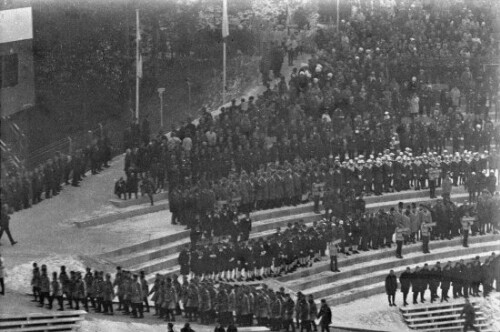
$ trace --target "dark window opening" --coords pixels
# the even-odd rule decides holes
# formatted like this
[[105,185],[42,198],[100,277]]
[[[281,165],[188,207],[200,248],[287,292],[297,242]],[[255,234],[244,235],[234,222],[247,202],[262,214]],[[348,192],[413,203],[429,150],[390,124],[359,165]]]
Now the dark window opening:
[[18,73],[19,69],[18,56],[17,54],[12,54],[6,55],[1,56],[0,77],[0,84],[2,88],[12,87],[18,85]]

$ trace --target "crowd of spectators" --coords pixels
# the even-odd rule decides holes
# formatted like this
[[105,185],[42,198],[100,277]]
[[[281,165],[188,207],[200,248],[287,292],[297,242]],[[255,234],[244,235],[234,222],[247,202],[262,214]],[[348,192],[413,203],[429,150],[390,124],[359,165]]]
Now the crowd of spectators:
[[149,140],[147,124],[141,132],[137,123],[126,133],[137,132],[140,144],[129,143],[126,153],[124,170],[128,179],[123,179],[121,188],[137,192],[137,173],[149,178],[156,191],[168,188],[170,208],[174,216],[173,220],[191,227],[226,203],[236,202],[240,212],[297,204],[314,198],[314,192],[328,187],[339,194],[342,201],[348,201],[351,194],[379,195],[385,192],[426,188],[440,185],[442,180],[449,172],[454,185],[465,184],[473,197],[486,188],[494,187],[497,179],[489,173],[498,169],[500,130],[490,117],[493,103],[497,107],[498,73],[486,65],[498,54],[498,43],[493,34],[493,18],[489,11],[493,5],[486,1],[472,4],[443,6],[435,4],[421,6],[403,2],[395,8],[357,8],[350,19],[342,21],[338,31],[326,29],[318,31],[316,38],[317,50],[310,60],[294,69],[289,80],[282,77],[275,83],[267,83],[268,89],[258,98],[234,100],[216,116],[204,109],[198,122],[187,121],[168,135],[161,135]]
[[[449,261],[442,265],[439,261],[433,266],[429,266],[426,262],[422,267],[416,266],[413,271],[408,267],[401,273],[399,278],[400,284],[400,290],[403,294],[403,306],[408,306],[407,297],[411,289],[413,296],[413,304],[426,303],[425,294],[427,289],[429,289],[430,295],[430,303],[440,300],[448,302],[451,294],[454,299],[462,297],[466,298],[473,297],[479,297],[481,291],[486,298],[493,289],[493,284],[496,280],[497,291],[500,291],[498,287],[500,280],[500,259],[494,252],[482,262],[478,256],[468,261],[461,260],[453,262]],[[395,295],[398,288],[397,277],[393,271],[386,277],[385,284],[386,292],[388,296],[390,306],[396,306],[395,301]],[[438,289],[441,289],[441,296],[438,296]],[[448,293],[452,288],[452,294]]]
[[[105,135],[102,137],[96,137],[84,148],[76,150],[70,154],[64,154],[57,151],[53,157],[32,169],[20,168],[10,169],[3,174],[1,182],[1,201],[11,207],[9,213],[23,209],[26,209],[40,202],[44,199],[48,199],[59,194],[63,189],[63,185],[71,185],[77,187],[90,169],[91,174],[97,174],[105,168],[109,167],[108,163],[111,159],[111,144]],[[2,174],[4,169],[2,166]]]

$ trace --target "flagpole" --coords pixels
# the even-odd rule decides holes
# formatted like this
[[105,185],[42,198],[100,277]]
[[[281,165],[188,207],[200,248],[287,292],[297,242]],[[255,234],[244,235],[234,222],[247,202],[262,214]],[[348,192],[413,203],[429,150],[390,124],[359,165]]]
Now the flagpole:
[[337,0],[336,3],[336,22],[337,34],[339,30],[339,0]]
[[226,41],[224,37],[223,44],[223,99],[223,104],[227,103],[226,102]]
[[223,104],[225,104],[226,100],[226,48],[227,46],[226,41],[229,34],[228,18],[227,13],[227,0],[222,0],[222,9],[223,11],[222,16],[223,14],[222,21],[222,27],[223,49],[223,87],[222,94]]
[[136,30],[137,28],[136,37],[136,88],[135,109],[135,116],[137,121],[139,121],[139,101],[140,75],[139,69],[140,63],[139,64],[140,59],[140,49],[139,45],[140,41],[139,14],[139,9],[136,9]]

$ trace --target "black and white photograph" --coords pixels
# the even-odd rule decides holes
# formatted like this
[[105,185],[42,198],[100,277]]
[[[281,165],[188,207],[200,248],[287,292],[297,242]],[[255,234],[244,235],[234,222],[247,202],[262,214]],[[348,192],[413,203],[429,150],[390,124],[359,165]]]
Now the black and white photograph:
[[0,190],[0,331],[151,332],[500,332],[500,0],[0,0],[0,131],[1,165]]

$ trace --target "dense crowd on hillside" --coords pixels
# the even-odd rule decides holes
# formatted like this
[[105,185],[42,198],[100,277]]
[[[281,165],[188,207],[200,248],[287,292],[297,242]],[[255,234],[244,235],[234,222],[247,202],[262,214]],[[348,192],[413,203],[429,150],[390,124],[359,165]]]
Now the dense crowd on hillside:
[[[127,176],[115,190],[120,196],[139,192],[138,174],[149,180],[155,190],[168,189],[170,208],[174,216],[173,222],[180,222],[191,227],[206,214],[230,202],[239,206],[240,212],[297,204],[315,197],[314,192],[328,187],[339,194],[342,201],[349,201],[350,192],[379,195],[385,192],[434,187],[449,172],[454,185],[465,184],[471,193],[471,199],[484,189],[495,190],[497,179],[489,173],[498,169],[500,130],[490,117],[493,102],[497,107],[498,73],[487,66],[488,61],[496,57],[498,41],[494,38],[492,17],[484,12],[492,4],[482,3],[464,7],[436,8],[431,5],[422,7],[402,3],[395,9],[391,8],[370,12],[369,8],[358,8],[350,20],[342,21],[338,32],[327,29],[317,31],[316,38],[317,51],[307,63],[297,65],[290,77],[266,82],[268,89],[258,98],[234,100],[216,116],[204,109],[198,122],[188,121],[168,135],[153,137],[137,134],[137,141],[127,140],[124,170]],[[275,41],[271,47],[284,49],[297,46],[292,40]],[[135,123],[127,133],[139,132],[139,126]],[[280,72],[272,65],[275,76]]]

